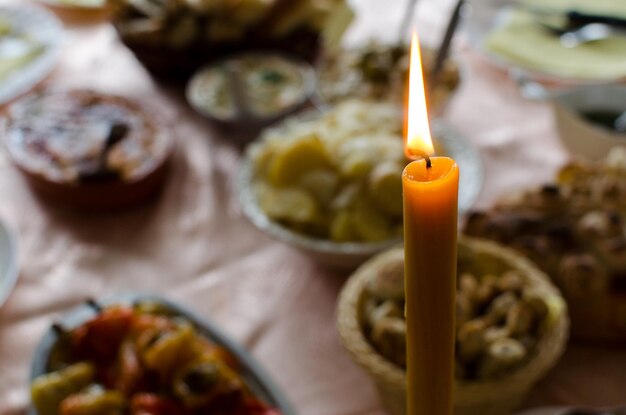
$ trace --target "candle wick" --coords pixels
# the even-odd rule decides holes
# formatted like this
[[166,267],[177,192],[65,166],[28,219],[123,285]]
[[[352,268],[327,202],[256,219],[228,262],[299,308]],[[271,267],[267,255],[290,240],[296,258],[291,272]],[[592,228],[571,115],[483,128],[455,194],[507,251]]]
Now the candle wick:
[[432,163],[430,157],[426,156],[425,158],[426,162],[426,168],[429,169],[432,167]]

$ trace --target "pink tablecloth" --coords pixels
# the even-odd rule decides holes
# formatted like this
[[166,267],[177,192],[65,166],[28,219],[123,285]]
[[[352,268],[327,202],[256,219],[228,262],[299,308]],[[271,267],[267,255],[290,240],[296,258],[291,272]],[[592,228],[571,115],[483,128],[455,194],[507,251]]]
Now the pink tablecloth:
[[[329,273],[295,251],[258,233],[241,215],[233,189],[240,153],[225,137],[218,137],[203,119],[188,109],[180,97],[157,86],[117,39],[111,27],[104,23],[86,24],[66,19],[68,31],[65,56],[47,84],[88,86],[150,102],[165,112],[179,141],[173,173],[162,197],[151,206],[114,216],[79,216],[50,208],[34,199],[24,182],[0,151],[0,215],[20,231],[22,272],[15,291],[0,312],[0,414],[21,414],[28,402],[27,377],[31,355],[36,342],[55,317],[87,298],[128,291],[146,291],[166,295],[217,321],[225,331],[247,346],[272,374],[302,415],[366,415],[383,413],[372,384],[341,347],[335,329],[335,300],[345,276]],[[547,105],[521,100],[511,80],[462,45],[457,52],[464,67],[464,83],[448,112],[447,119],[481,149],[486,169],[486,180],[478,206],[486,206],[506,191],[546,180],[567,158],[556,137]],[[626,400],[626,352],[616,349],[572,345],[560,363],[530,395],[526,405],[569,404],[616,404]],[[359,17],[347,40],[354,43],[371,35],[393,39],[403,6],[375,0],[354,0]],[[426,38],[437,39],[451,1],[421,0],[418,21]]]

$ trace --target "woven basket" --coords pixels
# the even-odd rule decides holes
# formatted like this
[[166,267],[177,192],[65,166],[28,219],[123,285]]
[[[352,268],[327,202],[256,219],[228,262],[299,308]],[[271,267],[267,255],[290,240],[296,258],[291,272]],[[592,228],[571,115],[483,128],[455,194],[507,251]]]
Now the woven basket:
[[[456,415],[501,415],[509,413],[518,406],[531,387],[554,365],[562,354],[567,341],[569,325],[565,304],[557,289],[550,283],[548,278],[526,259],[511,251],[493,243],[475,239],[463,238],[459,240],[459,252],[468,250],[477,258],[487,256],[494,257],[510,268],[520,271],[532,282],[533,288],[544,295],[550,307],[549,325],[537,345],[537,352],[526,364],[509,375],[492,380],[485,380],[470,382],[456,382],[454,397],[454,410]],[[376,384],[381,399],[391,415],[406,415],[406,380],[405,371],[385,358],[376,351],[363,334],[361,310],[366,285],[371,275],[377,273],[383,264],[400,260],[403,255],[401,248],[395,248],[373,258],[360,267],[348,281],[340,295],[338,307],[338,329],[343,343],[355,361],[368,372]]]

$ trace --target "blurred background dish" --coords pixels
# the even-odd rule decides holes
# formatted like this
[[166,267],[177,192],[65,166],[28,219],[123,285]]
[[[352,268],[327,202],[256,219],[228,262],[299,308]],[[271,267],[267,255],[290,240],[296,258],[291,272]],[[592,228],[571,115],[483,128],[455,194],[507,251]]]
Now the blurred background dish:
[[39,195],[65,206],[90,210],[106,210],[126,207],[142,202],[156,193],[167,177],[168,162],[175,143],[161,120],[147,109],[128,99],[87,90],[54,91],[50,90],[25,97],[9,107],[4,125],[4,143],[14,163],[24,175],[31,186]]
[[157,77],[186,81],[194,72],[207,63],[234,53],[253,50],[271,50],[293,55],[314,62],[324,47],[336,45],[353,17],[351,9],[345,0],[318,1],[312,0],[248,0],[240,2],[217,2],[210,0],[167,0],[157,3],[146,0],[109,0],[113,14],[113,22],[123,41],[135,54],[140,61]]
[[2,218],[0,218],[0,307],[4,304],[13,289],[19,273],[18,243],[16,234]]
[[21,5],[19,6],[0,6],[0,104],[3,104],[26,92],[44,79],[54,68],[60,55],[63,36],[62,24],[49,12],[41,8],[30,5]]
[[316,92],[315,72],[313,67],[305,61],[274,53],[251,52],[238,55],[234,57],[217,61],[197,72],[190,81],[186,90],[186,98],[194,109],[219,125],[229,126],[239,124],[243,127],[252,125],[257,126],[265,126],[306,106]]
[[626,408],[622,407],[599,407],[595,408],[587,407],[564,407],[544,407],[527,410],[518,414],[521,415],[624,415],[626,412]]
[[61,8],[81,10],[100,10],[106,7],[107,0],[37,0],[43,3],[55,7]]
[[526,0],[522,1],[504,0],[470,0],[471,11],[467,26],[471,41],[476,48],[497,65],[505,69],[519,68],[535,78],[547,81],[566,83],[596,83],[622,80],[626,78],[626,61],[622,58],[626,53],[626,37],[619,35],[612,36],[575,47],[567,47],[563,45],[557,32],[559,28],[580,27],[570,26],[565,13],[573,11],[608,17],[626,17],[626,3],[613,1],[580,0],[572,2],[561,0]]
[[581,156],[593,160],[599,160],[603,158],[615,147],[621,146],[626,148],[626,85],[593,85],[560,92],[554,95],[551,100],[555,119],[561,141],[574,156]]
[[[295,415],[295,411],[286,398],[252,356],[242,347],[223,334],[221,330],[208,320],[197,316],[180,306],[160,297],[149,295],[125,294],[98,301],[89,301],[66,314],[44,334],[34,353],[30,375],[32,402],[27,414],[34,415],[56,414],[59,405],[76,411],[94,414],[100,410],[132,407],[137,413],[146,408],[159,409],[172,414],[187,413],[189,405],[202,413],[208,412]],[[104,373],[110,383],[116,383],[116,390],[105,390],[103,385],[91,385],[98,377],[101,382]],[[120,370],[113,373],[101,369],[118,362]],[[129,330],[136,330],[141,335],[131,341]],[[120,347],[125,353],[116,353]],[[158,378],[161,385],[155,387]],[[162,393],[168,388],[168,396]]]
[[[378,103],[370,101],[346,100],[331,110],[292,117],[263,133],[260,139],[247,149],[239,180],[239,189],[243,212],[256,227],[272,236],[304,251],[325,263],[353,267],[375,253],[400,241],[402,232],[401,174],[407,162],[403,151],[402,128],[402,112],[399,106],[388,102]],[[447,154],[454,157],[463,172],[460,185],[459,210],[463,212],[471,207],[480,190],[483,174],[481,161],[476,150],[445,124],[435,123],[432,128],[438,154]]]
[[[500,245],[474,238],[460,238],[458,250],[458,286],[457,290],[456,363],[454,403],[454,413],[460,415],[506,415],[518,406],[530,389],[558,360],[564,351],[568,336],[568,321],[566,304],[547,276],[523,256]],[[402,248],[395,248],[378,255],[361,266],[349,279],[339,295],[337,316],[339,333],[343,344],[353,358],[371,377],[387,410],[394,415],[406,415],[406,378],[404,365],[406,356],[406,324],[404,318],[404,254]]]
[[567,301],[572,323],[572,334],[576,339],[619,342],[626,342],[626,279],[626,148],[616,146],[604,160],[594,162],[578,160],[563,166],[554,182],[507,196],[489,210],[474,212],[467,219],[464,230],[467,234],[497,241],[517,250],[533,261],[549,276],[560,289]]
[[[360,48],[342,49],[326,54],[320,65],[319,72],[319,89],[320,97],[325,103],[333,104],[346,99],[356,98],[388,101],[399,105],[404,102],[405,97],[409,63],[409,52],[408,45],[387,45],[374,42]],[[457,62],[453,59],[446,59],[438,79],[437,87],[429,93],[429,108],[431,117],[442,113],[447,103],[458,88],[461,81],[461,74]],[[425,81],[428,87],[436,53],[435,49],[423,48],[422,53]]]

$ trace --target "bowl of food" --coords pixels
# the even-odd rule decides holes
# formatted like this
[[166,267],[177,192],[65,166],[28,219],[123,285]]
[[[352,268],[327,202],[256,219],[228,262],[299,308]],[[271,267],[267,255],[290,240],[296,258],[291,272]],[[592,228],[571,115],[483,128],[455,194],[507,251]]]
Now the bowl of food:
[[158,192],[167,177],[174,141],[163,122],[134,101],[89,90],[78,90],[56,91],[48,90],[25,97],[9,107],[3,128],[4,144],[12,160],[36,193],[46,199],[66,207],[95,211],[102,211],[125,208],[144,202]]
[[[323,263],[334,266],[355,267],[370,256],[400,242],[402,233],[402,193],[401,176],[407,161],[403,150],[402,129],[402,110],[398,105],[387,102],[380,103],[362,100],[346,100],[328,111],[311,113],[286,119],[280,124],[267,130],[247,149],[238,182],[238,187],[243,213],[260,230],[273,237],[297,248]],[[460,211],[468,210],[478,193],[482,179],[482,166],[477,152],[461,138],[438,123],[433,127],[438,154],[449,154],[454,157],[463,172],[459,197]]]
[[[504,415],[513,410],[532,386],[553,366],[564,351],[568,334],[568,320],[565,304],[558,291],[541,271],[520,255],[497,244],[470,238],[460,238],[458,250],[458,284],[456,300],[456,350],[454,412],[460,415]],[[402,248],[395,248],[378,255],[361,266],[350,278],[342,290],[338,304],[338,328],[342,342],[356,363],[366,370],[376,385],[381,399],[392,415],[406,414],[406,324],[404,318],[404,256]]]
[[322,2],[311,0],[255,0],[243,2],[219,2],[203,0],[169,0],[158,2],[143,0],[109,0],[113,15],[113,22],[122,40],[145,66],[157,77],[185,81],[197,70],[209,62],[236,53],[254,50],[272,50],[299,57],[311,62],[315,60],[324,42],[337,43],[328,37],[340,37],[352,19],[349,6],[345,0]]
[[537,188],[531,188],[507,196],[487,210],[474,212],[469,215],[463,230],[468,234],[497,241],[517,250],[535,262],[559,287],[567,301],[572,324],[572,335],[578,339],[626,342],[626,286],[624,276],[626,272],[626,235],[624,231],[626,220],[626,150],[622,147],[616,147],[601,161],[593,162],[578,160],[570,162],[562,168],[553,182]]
[[[319,72],[319,94],[321,99],[330,104],[335,104],[343,100],[359,98],[380,101],[388,101],[400,104],[404,102],[405,98],[409,64],[409,45],[389,45],[377,43],[372,43],[360,48],[342,49],[326,54],[320,65]],[[461,73],[458,63],[453,59],[447,59],[439,76],[438,85],[429,93],[429,109],[432,115],[438,115],[442,113],[455,92],[459,88],[461,81]],[[425,68],[431,68],[434,62],[436,53],[434,49],[424,48],[422,52],[423,64]],[[424,74],[426,85],[430,82],[430,71],[426,70]]]
[[295,415],[295,411],[264,371],[243,348],[226,337],[212,324],[179,306],[159,297],[143,295],[124,295],[98,303],[91,302],[75,309],[50,328],[36,349],[31,370],[31,405],[28,415],[114,414],[133,413],[138,414],[151,413],[185,414],[218,413],[228,415]]
[[246,128],[266,126],[305,107],[316,92],[316,75],[313,67],[305,61],[270,52],[250,52],[215,62],[203,68],[194,75],[188,84],[186,91],[187,100],[195,110],[219,126],[224,127],[242,126]]
[[599,160],[606,156],[611,149],[618,146],[626,146],[626,85],[593,85],[567,90],[557,94],[552,99],[552,108],[558,131],[562,142],[573,155],[580,156],[593,160]]

